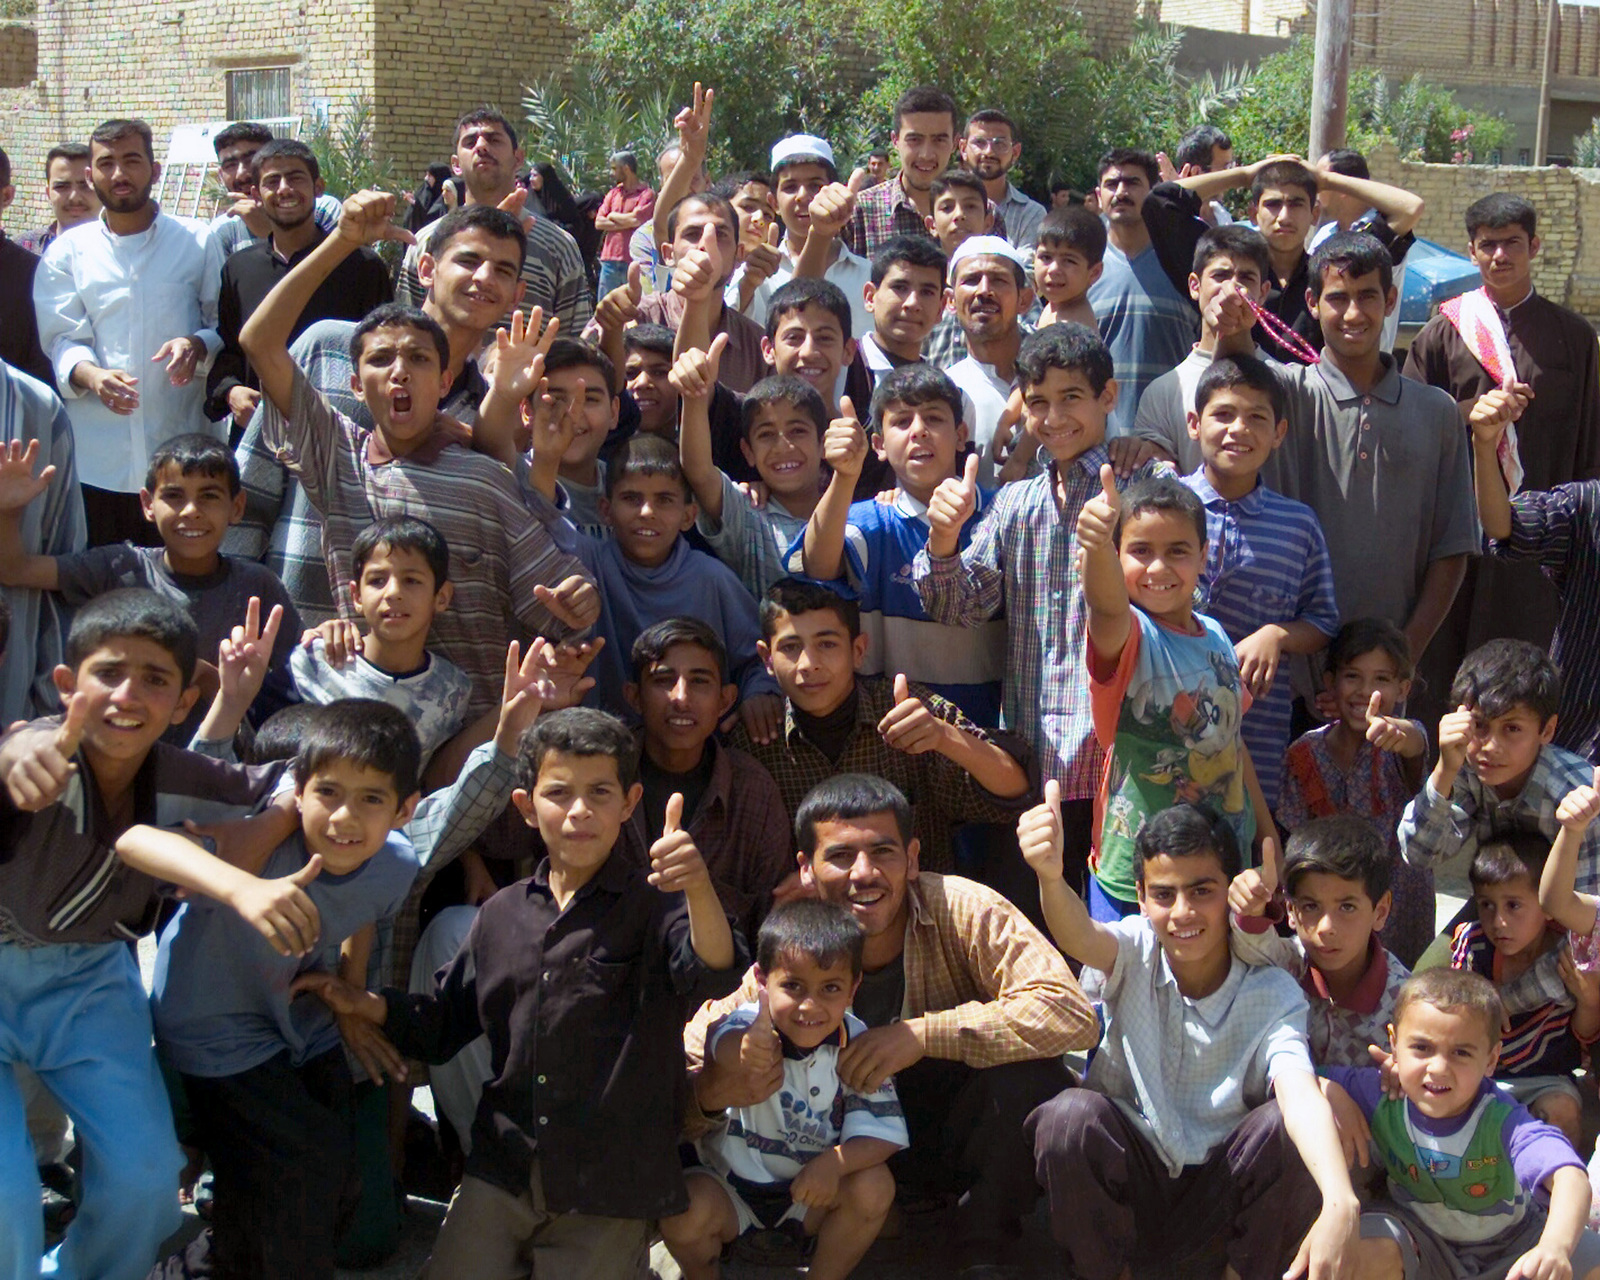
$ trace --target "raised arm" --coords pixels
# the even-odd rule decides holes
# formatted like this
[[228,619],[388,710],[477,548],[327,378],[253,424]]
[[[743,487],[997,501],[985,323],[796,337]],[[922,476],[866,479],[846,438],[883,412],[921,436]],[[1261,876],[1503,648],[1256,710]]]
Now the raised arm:
[[47,464],[36,476],[33,471],[40,454],[40,441],[34,437],[24,446],[17,439],[0,449],[0,585],[53,591],[58,587],[59,578],[56,557],[29,553],[22,532],[22,519],[27,507],[47,491],[56,474],[56,466]]
[[472,449],[495,459],[515,473],[520,460],[516,437],[524,424],[524,405],[543,393],[544,361],[561,325],[557,318],[544,325],[542,308],[535,307],[525,320],[521,309],[513,311],[511,327],[496,330],[496,348],[488,392],[480,403],[478,415],[472,431]]
[[1333,172],[1325,157],[1315,166],[1320,187],[1350,195],[1362,201],[1382,215],[1397,238],[1413,230],[1420,221],[1426,203],[1422,197],[1405,189],[1371,179],[1363,179]]
[[285,416],[291,412],[294,366],[288,348],[295,325],[317,289],[355,248],[389,239],[414,244],[412,234],[391,222],[397,198],[383,192],[363,190],[346,199],[337,230],[329,235],[271,291],[243,325],[239,340],[259,379],[262,391]]
[[687,350],[677,358],[669,374],[669,380],[681,399],[679,442],[681,466],[702,512],[711,523],[721,526],[723,499],[722,473],[714,462],[709,409],[720,371],[720,362],[728,343],[727,334],[719,334],[712,342],[709,351]]
[[803,536],[802,565],[804,574],[818,580],[831,581],[843,576],[846,530],[855,487],[866,461],[867,438],[849,396],[840,397],[840,416],[832,420],[823,438],[823,458],[833,472],[828,486],[808,522]]
[[913,696],[906,676],[898,673],[893,682],[894,704],[878,725],[879,733],[891,748],[913,754],[934,751],[956,764],[991,794],[1008,799],[1020,798],[1029,790],[1030,782],[1026,769],[996,742],[977,736],[933,715],[920,698]]
[[1508,426],[1519,419],[1530,398],[1531,390],[1521,383],[1509,388],[1492,390],[1479,398],[1465,411],[1472,438],[1475,499],[1484,533],[1490,539],[1501,540],[1510,537],[1513,518],[1509,491],[1498,458],[1498,448]]
[[1080,512],[1077,529],[1083,595],[1089,610],[1088,634],[1095,657],[1101,662],[1113,666],[1119,661],[1133,627],[1132,610],[1114,536],[1121,509],[1121,499],[1116,487],[1113,469],[1108,463],[1101,466],[1102,493],[1086,501]]
[[1117,935],[1104,925],[1092,919],[1084,902],[1064,880],[1064,837],[1060,784],[1053,778],[1045,783],[1044,802],[1024,813],[1018,823],[1017,836],[1022,855],[1039,880],[1041,904],[1046,923],[1055,942],[1066,955],[1081,964],[1111,974],[1120,952]]
[[709,127],[715,91],[696,82],[693,87],[692,105],[681,110],[674,121],[679,140],[679,158],[664,181],[655,201],[651,226],[654,244],[659,247],[668,240],[666,229],[668,218],[675,205],[689,194],[694,176],[705,162],[709,138]]
[[834,182],[824,187],[807,207],[809,218],[806,241],[794,265],[794,278],[822,278],[829,266],[835,240],[850,223],[856,208],[856,193],[843,183]]
[[1600,815],[1600,767],[1595,770],[1595,785],[1578,787],[1564,796],[1557,809],[1556,816],[1560,828],[1542,872],[1539,887],[1540,908],[1575,935],[1588,935],[1594,931],[1597,919],[1597,900],[1593,896],[1577,892],[1575,887],[1577,868],[1584,836],[1596,817]]

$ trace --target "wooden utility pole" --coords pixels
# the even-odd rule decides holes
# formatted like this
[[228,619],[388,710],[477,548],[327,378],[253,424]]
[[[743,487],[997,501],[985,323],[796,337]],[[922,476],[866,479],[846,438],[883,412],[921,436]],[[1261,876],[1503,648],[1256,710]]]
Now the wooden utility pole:
[[1533,161],[1534,165],[1543,165],[1547,162],[1551,105],[1551,80],[1559,28],[1559,0],[1548,0],[1546,21],[1545,42],[1541,73],[1540,94]]
[[1352,0],[1317,0],[1314,65],[1310,121],[1308,159],[1313,162],[1329,150],[1344,146],[1346,139],[1350,39]]

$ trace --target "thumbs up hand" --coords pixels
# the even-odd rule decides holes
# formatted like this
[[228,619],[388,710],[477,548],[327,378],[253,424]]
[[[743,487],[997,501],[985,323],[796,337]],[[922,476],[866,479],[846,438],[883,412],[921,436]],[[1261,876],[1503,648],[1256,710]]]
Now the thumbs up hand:
[[743,268],[743,281],[752,291],[776,272],[781,264],[780,247],[784,230],[782,222],[772,221],[766,228],[764,235],[747,245]]
[[1414,732],[1409,721],[1401,717],[1386,716],[1383,712],[1383,694],[1381,690],[1374,690],[1369,701],[1367,712],[1366,740],[1380,750],[1391,753],[1399,752],[1408,744]]
[[1045,782],[1043,802],[1025,812],[1018,821],[1017,833],[1019,846],[1025,861],[1034,871],[1041,882],[1062,880],[1064,873],[1064,832],[1061,804],[1061,789],[1058,780],[1050,779]]
[[287,877],[271,880],[244,875],[228,897],[229,905],[262,934],[280,955],[302,956],[314,947],[320,934],[320,916],[317,908],[304,889],[322,872],[323,862],[320,854],[313,854],[303,868]]
[[1121,512],[1121,499],[1117,490],[1113,468],[1108,463],[1101,466],[1102,492],[1086,501],[1080,511],[1077,527],[1079,547],[1088,552],[1114,549],[1114,535]]
[[626,283],[611,290],[600,300],[595,310],[595,321],[603,335],[615,336],[637,319],[639,305],[642,298],[642,278],[640,264],[630,261]]
[[77,769],[74,758],[87,724],[90,704],[87,694],[80,692],[68,699],[62,724],[58,727],[22,728],[10,736],[0,750],[0,776],[4,777],[7,794],[19,810],[37,812],[58,801]]
[[1595,768],[1593,784],[1575,788],[1565,796],[1558,807],[1556,814],[1557,821],[1564,827],[1579,833],[1585,831],[1600,813],[1600,768]]
[[839,403],[840,415],[832,420],[823,437],[823,458],[834,472],[849,479],[852,483],[860,475],[867,456],[867,437],[849,396],[842,396]]
[[704,351],[694,348],[685,349],[677,358],[668,374],[670,385],[687,401],[709,400],[713,393],[720,373],[720,362],[729,340],[727,333],[720,333],[712,340],[709,350]]
[[709,874],[703,859],[691,835],[682,829],[684,798],[681,793],[673,793],[668,799],[662,836],[653,843],[650,850],[651,870],[647,877],[649,883],[664,893],[687,891],[701,885],[710,885]]
[[927,514],[930,530],[928,546],[930,556],[945,557],[955,554],[959,544],[960,533],[977,508],[979,456],[974,452],[968,454],[961,478],[951,477],[941,481],[928,502]]
[[894,704],[878,725],[880,735],[891,748],[913,755],[938,750],[945,745],[954,727],[933,716],[920,699],[912,696],[907,678],[903,673],[893,677]]
[[745,1030],[740,1042],[739,1063],[742,1070],[756,1077],[763,1077],[776,1068],[781,1069],[782,1050],[779,1035],[772,1020],[767,987],[763,984],[758,991],[757,999],[758,1011],[756,1017]]
[[807,211],[809,220],[808,233],[830,238],[837,236],[852,219],[856,205],[856,191],[845,184],[834,182],[823,187],[810,203]]

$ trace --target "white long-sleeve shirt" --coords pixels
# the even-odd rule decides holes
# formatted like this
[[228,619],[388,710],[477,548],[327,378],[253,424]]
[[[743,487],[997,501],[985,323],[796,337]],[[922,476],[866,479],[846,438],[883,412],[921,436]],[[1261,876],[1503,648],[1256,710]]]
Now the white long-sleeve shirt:
[[[171,437],[190,432],[216,432],[204,416],[205,372],[222,344],[216,326],[222,255],[206,223],[159,213],[147,231],[125,236],[111,232],[103,217],[61,233],[46,252],[35,276],[34,297],[42,345],[73,424],[80,482],[107,491],[136,492],[142,487],[151,452]],[[139,406],[129,415],[118,415],[70,380],[73,369],[84,361],[105,369],[120,369],[138,379]],[[203,341],[207,352],[187,386],[173,387],[154,355],[167,341],[192,335]]]

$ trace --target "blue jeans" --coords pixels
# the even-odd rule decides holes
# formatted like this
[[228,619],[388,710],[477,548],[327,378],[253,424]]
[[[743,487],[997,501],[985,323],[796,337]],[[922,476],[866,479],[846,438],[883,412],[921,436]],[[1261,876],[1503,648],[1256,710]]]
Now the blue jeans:
[[[149,1006],[132,953],[124,943],[24,948],[0,943],[0,1280],[142,1280],[156,1260],[160,1244],[181,1225],[176,1179],[184,1161],[175,1137],[169,1101],[155,1060]],[[43,1232],[38,1175],[13,1066],[29,1065],[73,1120],[84,1156],[82,1202],[62,1244],[41,1262]]]
[[597,302],[603,299],[609,292],[626,284],[629,264],[628,260],[600,260],[597,293]]

